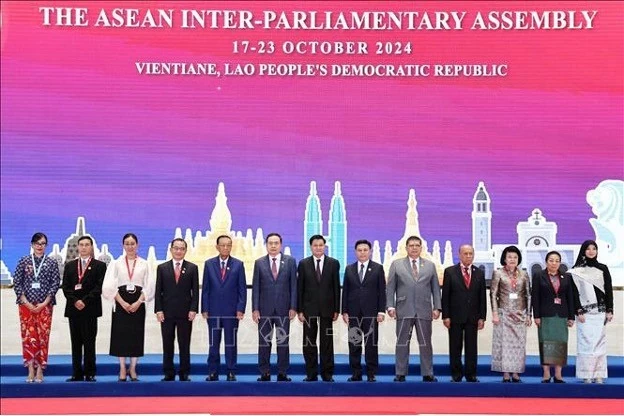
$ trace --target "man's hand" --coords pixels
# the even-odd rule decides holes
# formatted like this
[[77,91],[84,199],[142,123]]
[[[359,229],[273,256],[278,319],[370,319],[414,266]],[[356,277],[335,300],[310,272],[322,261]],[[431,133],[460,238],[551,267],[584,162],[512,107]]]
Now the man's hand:
[[297,315],[296,310],[292,309],[291,309],[289,311],[289,318],[290,320],[294,319]]
[[239,311],[236,312],[236,317],[239,321],[243,319],[244,317],[244,313]]
[[443,323],[446,328],[449,329],[450,329],[451,323],[451,319],[449,318],[445,318],[444,320],[443,318]]
[[436,309],[435,308],[432,312],[432,316],[433,320],[437,320],[440,316],[440,311]]
[[342,316],[344,323],[348,325],[349,321],[349,317],[348,313],[343,313]]
[[305,317],[303,313],[299,313],[298,316],[298,318],[301,323],[305,323]]
[[388,309],[387,314],[388,312],[388,314],[392,319],[396,319],[396,311],[393,307],[392,309]]
[[81,311],[86,307],[85,303],[81,300],[79,300],[74,303],[75,308]]
[[165,321],[165,317],[164,312],[160,311],[156,313],[156,315],[157,321],[161,323]]
[[188,320],[192,322],[195,318],[197,314],[197,312],[193,311],[189,311],[188,316]]
[[254,310],[252,314],[252,320],[257,324],[259,323],[260,315],[259,311],[258,310]]
[[334,312],[332,317],[332,321],[336,321],[338,318],[339,314],[336,312]]
[[484,321],[483,319],[479,319],[478,322],[478,330],[482,330],[484,327]]

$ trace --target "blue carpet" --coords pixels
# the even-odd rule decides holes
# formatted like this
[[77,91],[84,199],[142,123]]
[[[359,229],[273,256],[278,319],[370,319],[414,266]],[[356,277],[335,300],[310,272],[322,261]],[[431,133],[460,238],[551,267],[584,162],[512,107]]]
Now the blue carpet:
[[569,365],[563,370],[567,384],[541,384],[541,370],[538,357],[527,357],[527,371],[522,376],[523,383],[501,383],[501,375],[490,371],[490,356],[480,356],[478,372],[481,383],[450,383],[448,356],[434,356],[434,371],[439,379],[439,383],[423,383],[419,374],[418,356],[411,356],[410,374],[405,383],[394,383],[394,355],[380,356],[380,367],[376,383],[350,383],[346,381],[350,374],[347,355],[336,355],[335,383],[318,382],[304,383],[304,366],[302,355],[291,356],[291,383],[275,382],[275,370],[271,382],[265,383],[258,382],[257,355],[239,355],[238,382],[226,382],[223,373],[219,382],[204,382],[207,372],[206,356],[196,355],[192,356],[192,367],[191,382],[162,382],[161,355],[149,355],[140,359],[138,370],[140,381],[117,383],[118,363],[116,357],[98,356],[98,374],[96,383],[68,383],[64,380],[71,375],[71,356],[50,356],[44,384],[28,384],[24,382],[26,372],[19,356],[1,356],[0,375],[1,397],[100,397],[123,396],[367,396],[528,397],[624,398],[624,357],[609,357],[609,377],[604,385],[587,385],[574,378],[574,357],[570,357]]

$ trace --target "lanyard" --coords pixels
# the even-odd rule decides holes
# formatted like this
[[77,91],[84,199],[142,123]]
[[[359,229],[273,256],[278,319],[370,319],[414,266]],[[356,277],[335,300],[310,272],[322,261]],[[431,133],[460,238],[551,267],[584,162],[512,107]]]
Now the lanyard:
[[40,264],[38,268],[36,266],[35,262],[35,258],[33,254],[31,254],[31,258],[33,266],[33,270],[35,278],[35,282],[36,281],[40,280],[38,278],[40,274],[41,270],[46,259],[46,255],[44,255]]
[[82,259],[79,259],[78,264],[78,283],[81,283],[82,280],[86,271],[89,267],[90,264],[92,260],[92,258],[89,258],[89,260],[86,265],[84,271],[82,268]]
[[518,272],[517,267],[512,274],[509,273],[507,269],[504,269],[511,282],[512,290],[514,292],[516,292],[517,282]]
[[552,276],[549,274],[548,276],[551,287],[552,287],[556,297],[558,298],[558,293],[560,289],[561,285],[561,283],[559,280],[559,284],[556,289],[555,286],[553,283],[552,277],[554,277],[557,279],[559,279],[559,275],[553,276]]
[[129,262],[127,257],[125,257],[125,260],[129,279],[131,282],[134,274],[137,259],[135,258],[133,263],[132,270],[130,270]]

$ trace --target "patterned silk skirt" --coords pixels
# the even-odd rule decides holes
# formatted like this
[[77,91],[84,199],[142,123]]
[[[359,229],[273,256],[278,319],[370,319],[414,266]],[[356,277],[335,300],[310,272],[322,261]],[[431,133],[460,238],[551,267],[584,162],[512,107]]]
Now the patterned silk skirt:
[[[146,309],[143,303],[135,313],[127,313],[117,301],[112,315],[110,355],[120,357],[140,357],[144,355],[144,340]],[[140,297],[142,288],[136,285],[136,290],[132,293],[127,292],[125,285],[118,288],[119,294],[123,300],[129,303],[135,303]]]
[[555,317],[542,317],[540,326],[538,330],[540,361],[541,365],[548,365],[563,366],[567,364],[568,338],[567,318]]
[[515,311],[499,310],[498,314],[500,320],[498,324],[493,325],[492,354],[492,361],[491,370],[498,372],[521,373],[525,372],[526,347],[526,336],[527,332],[526,319],[526,311]]
[[582,323],[577,320],[577,347],[576,370],[576,378],[583,379],[607,378],[607,356],[606,327],[605,323],[606,313],[595,310],[585,314],[585,323]]

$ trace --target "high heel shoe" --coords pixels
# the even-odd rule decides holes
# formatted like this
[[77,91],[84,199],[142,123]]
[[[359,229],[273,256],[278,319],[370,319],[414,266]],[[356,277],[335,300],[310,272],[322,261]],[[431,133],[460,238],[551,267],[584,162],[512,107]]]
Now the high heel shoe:
[[[136,382],[139,381],[138,375],[136,374],[136,370],[133,371],[131,368],[129,372],[130,374],[130,379],[132,382]],[[133,374],[134,372],[134,376]]]

